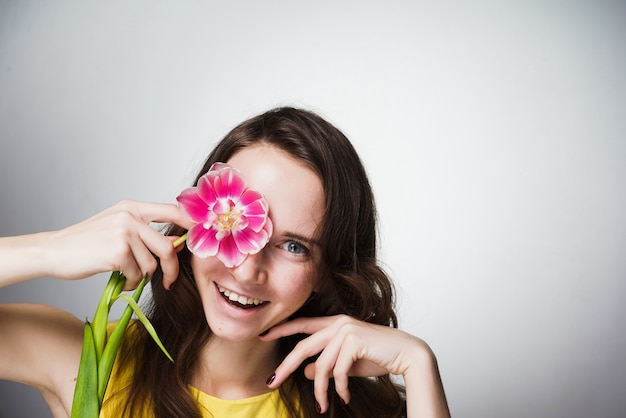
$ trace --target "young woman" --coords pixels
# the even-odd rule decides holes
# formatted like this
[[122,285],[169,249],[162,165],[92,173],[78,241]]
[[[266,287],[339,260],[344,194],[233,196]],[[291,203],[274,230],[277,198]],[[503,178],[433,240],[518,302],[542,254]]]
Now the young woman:
[[[248,187],[264,196],[271,226],[265,226],[269,242],[233,264],[215,256],[205,257],[189,251],[190,244],[174,249],[171,242],[195,225],[176,205],[124,201],[85,221],[62,230],[0,239],[0,283],[4,285],[45,275],[76,280],[103,271],[123,271],[128,278],[127,287],[132,289],[146,272],[150,276],[153,296],[147,314],[175,362],[169,362],[141,325],[131,324],[117,359],[100,416],[210,417],[277,416],[311,417],[323,414],[333,417],[449,417],[449,413],[434,354],[424,341],[397,329],[392,283],[376,262],[376,213],[371,189],[361,161],[344,134],[311,111],[280,107],[246,121],[232,130],[209,155],[195,183],[217,163],[225,163],[245,179]],[[28,305],[0,306],[0,378],[26,383],[41,390],[55,417],[69,416],[82,345],[83,321],[51,307]],[[147,225],[153,221],[171,223],[165,236]],[[391,375],[402,376],[404,385],[393,383]]]

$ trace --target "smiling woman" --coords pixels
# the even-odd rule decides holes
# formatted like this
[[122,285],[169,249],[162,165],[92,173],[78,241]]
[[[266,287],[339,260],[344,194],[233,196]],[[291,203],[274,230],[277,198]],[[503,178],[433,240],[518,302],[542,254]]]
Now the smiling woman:
[[[292,239],[295,234],[308,237],[307,241],[312,242],[323,215],[323,195],[321,181],[315,173],[283,151],[272,146],[261,145],[246,147],[228,160],[228,164],[237,169],[247,178],[251,179],[249,183],[255,190],[261,192],[269,204],[273,234],[264,250],[248,256],[235,266],[223,263],[214,257],[192,257],[191,263],[196,285],[202,300],[207,320],[215,335],[236,343],[252,342],[251,350],[259,344],[258,335],[285,320],[302,306],[311,295],[317,281],[316,273],[319,265],[319,251],[312,252],[303,244]],[[241,304],[247,304],[246,309],[243,313]],[[269,369],[267,376],[274,370]],[[296,200],[292,196],[301,196]],[[198,379],[203,382],[208,379]]]
[[[423,340],[397,329],[392,282],[377,264],[375,204],[364,167],[349,141],[340,131],[317,115],[301,109],[279,108],[249,119],[230,131],[209,155],[192,188],[184,190],[179,199],[180,209],[176,205],[123,202],[92,218],[59,231],[0,239],[1,283],[6,284],[46,275],[75,280],[103,271],[124,271],[132,288],[146,272],[151,276],[152,295],[147,314],[174,361],[170,363],[142,326],[132,323],[126,335],[103,402],[101,416],[212,417],[286,416],[310,417],[325,413],[334,417],[448,417],[449,413],[434,354]],[[0,309],[0,377],[39,387],[56,417],[69,416],[82,344],[82,321],[52,308],[28,305],[4,305]],[[171,223],[165,237],[147,225],[152,221]],[[189,232],[189,245],[172,248],[171,241]],[[401,375],[405,385],[394,384],[390,375]]]

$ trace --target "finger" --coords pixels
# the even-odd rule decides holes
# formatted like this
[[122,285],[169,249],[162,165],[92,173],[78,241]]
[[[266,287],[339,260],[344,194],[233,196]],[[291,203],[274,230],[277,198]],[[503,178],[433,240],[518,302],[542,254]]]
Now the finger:
[[[329,379],[334,377],[336,390],[339,396],[346,404],[349,399],[348,384],[348,373],[350,366],[354,361],[351,351],[343,349],[350,337],[349,335],[343,335],[339,334],[330,340],[315,363],[314,372],[314,390],[315,396],[323,411],[326,410],[328,403],[328,393]],[[337,369],[337,363],[341,358],[341,369]],[[346,369],[345,364],[349,364]]]
[[[184,242],[183,242],[174,247],[175,252],[178,253],[184,248]],[[179,236],[175,236],[171,235],[173,236],[167,236],[166,238],[171,241],[170,242],[174,243],[176,240],[180,238]]]
[[145,223],[154,222],[161,223],[170,222],[187,229],[191,228],[194,224],[180,209],[177,205],[164,203],[147,203],[143,202],[138,209],[139,216]]
[[322,351],[329,338],[323,334],[323,331],[321,331],[298,342],[294,348],[283,360],[279,366],[275,369],[275,378],[269,386],[274,388],[279,386],[283,382],[307,359],[317,354]]
[[311,335],[330,326],[335,321],[337,317],[333,316],[333,317],[299,318],[295,319],[272,327],[267,333],[259,336],[262,340],[267,341],[275,340],[284,337],[297,334],[306,334]]
[[143,240],[139,237],[135,237],[131,243],[131,250],[136,264],[140,274],[129,276],[128,274],[126,278],[131,279],[133,285],[137,285],[146,274],[149,280],[158,266],[157,260],[151,251],[146,246]]
[[[169,289],[177,277],[179,269],[176,253],[172,245],[171,240],[165,237],[147,223],[151,222],[176,222],[189,226],[190,222],[175,205],[169,204],[151,203],[128,201],[121,201],[113,209],[118,213],[118,217],[125,214],[121,222],[128,222],[125,228],[136,231],[141,242],[131,238],[131,246],[133,254],[140,269],[140,275],[134,277],[143,277],[147,272],[150,277],[157,268],[155,257],[159,257],[163,273],[163,286]],[[128,276],[136,273],[134,269],[126,272]]]
[[[170,288],[172,283],[176,280],[179,270],[179,265],[175,250],[170,239],[166,238],[159,232],[148,226],[142,227],[140,234],[142,240],[151,254],[154,264],[142,259],[146,262],[146,266],[149,270],[143,271],[152,275],[156,269],[156,262],[154,259],[155,256],[159,258],[160,263],[163,274],[163,285],[166,289]],[[140,267],[145,265],[140,263]]]
[[137,219],[141,220],[143,223],[148,224],[152,222],[157,223],[172,223],[187,229],[191,228],[194,224],[175,204],[142,202],[130,200],[122,200],[112,207],[93,217],[96,218],[104,216],[110,213],[121,212],[127,212]]
[[141,274],[141,270],[134,259],[134,257],[125,261],[117,270],[121,272],[125,276],[126,280],[125,279],[123,290],[127,291],[136,288],[140,280],[141,279],[137,279],[142,276]]
[[[320,407],[320,413],[324,413],[327,409],[328,405],[328,392],[329,380],[331,376],[331,371],[332,367],[328,367],[328,360],[319,362],[319,358],[314,364],[315,375],[314,380],[314,395],[318,404]],[[320,356],[320,358],[326,353],[325,349]]]
[[312,381],[314,381],[315,377],[315,363],[309,363],[311,364],[307,364],[304,369],[304,374],[306,378]]
[[333,375],[335,383],[335,389],[340,398],[342,399],[344,404],[350,403],[349,378],[351,374],[351,369],[357,360],[356,353],[358,353],[358,347],[354,347],[349,343],[350,337],[347,337],[339,348],[339,352],[336,359],[333,371]]
[[[370,361],[359,359],[354,362],[350,367],[347,373],[347,376],[352,377],[373,377],[382,376],[388,374],[388,370]],[[304,372],[306,378],[313,381],[315,378],[315,364],[311,363],[305,367]],[[335,376],[334,371],[332,376]]]

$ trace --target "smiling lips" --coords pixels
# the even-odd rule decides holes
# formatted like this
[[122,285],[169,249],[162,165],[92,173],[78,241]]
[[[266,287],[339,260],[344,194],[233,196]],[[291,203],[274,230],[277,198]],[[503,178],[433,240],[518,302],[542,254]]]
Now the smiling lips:
[[261,300],[240,295],[221,286],[217,285],[219,291],[226,300],[231,304],[238,307],[245,309],[249,309],[259,307],[267,302]]

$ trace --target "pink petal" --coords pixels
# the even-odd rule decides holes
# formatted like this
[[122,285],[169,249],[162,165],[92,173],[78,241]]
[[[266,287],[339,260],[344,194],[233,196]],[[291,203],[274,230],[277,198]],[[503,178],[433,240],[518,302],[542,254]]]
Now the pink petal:
[[247,184],[243,176],[236,170],[231,168],[229,171],[229,180],[230,198],[236,201],[240,199],[241,196],[244,192],[246,190]]
[[226,168],[219,171],[219,177],[214,181],[215,192],[218,198],[227,198],[237,202],[246,188],[246,183],[242,176],[235,170],[231,168]]
[[258,252],[266,245],[269,240],[272,228],[271,222],[268,217],[268,229],[263,229],[257,232],[249,228],[238,231],[232,231],[232,236],[240,252],[247,254],[254,254]]
[[210,176],[205,173],[198,181],[197,187],[198,191],[197,192],[200,198],[205,202],[208,207],[211,207],[215,202],[217,198],[214,189],[212,185]]
[[209,171],[218,171],[222,169],[229,168],[231,168],[228,164],[220,162],[216,162],[210,167]]
[[268,215],[267,206],[262,200],[258,200],[252,202],[248,205],[241,208],[243,217],[249,222],[249,227],[258,232],[264,225],[266,219]]
[[218,250],[220,246],[220,241],[216,239],[215,231],[211,229],[209,230],[205,229],[202,225],[195,225],[188,230],[187,246],[191,252],[201,258],[204,258],[218,254]]
[[264,199],[261,193],[257,192],[256,190],[249,189],[244,191],[238,202],[239,204],[243,206],[247,206],[253,203],[253,202],[258,201],[264,202]]
[[198,188],[193,187],[183,190],[177,198],[179,206],[184,213],[195,223],[205,223],[209,215],[209,209],[205,201],[204,201],[198,196],[197,189]]
[[266,231],[268,237],[267,240],[269,241],[273,233],[273,224],[269,216],[268,216],[266,220],[266,222],[264,226],[264,230]]
[[265,225],[267,221],[267,215],[249,216],[243,215],[240,222],[243,230],[243,225],[246,225],[246,227],[258,233]]
[[222,241],[231,234],[231,230],[227,229],[221,230],[220,229],[216,229],[216,233],[215,237],[218,241]]
[[227,185],[223,175],[218,172],[212,174],[211,179],[211,185],[213,188],[217,198],[221,198],[226,197]]
[[246,259],[246,254],[241,253],[236,245],[232,235],[229,236],[222,241],[221,240],[219,250],[217,256],[224,264],[227,268],[231,268],[239,265]]
[[263,216],[267,215],[267,205],[262,198],[257,200],[252,201],[245,205],[241,204],[241,200],[237,206],[240,207],[243,213],[248,216]]
[[229,199],[223,198],[219,198],[216,202],[212,209],[216,214],[221,215],[229,213],[231,210],[231,202],[233,202]]

